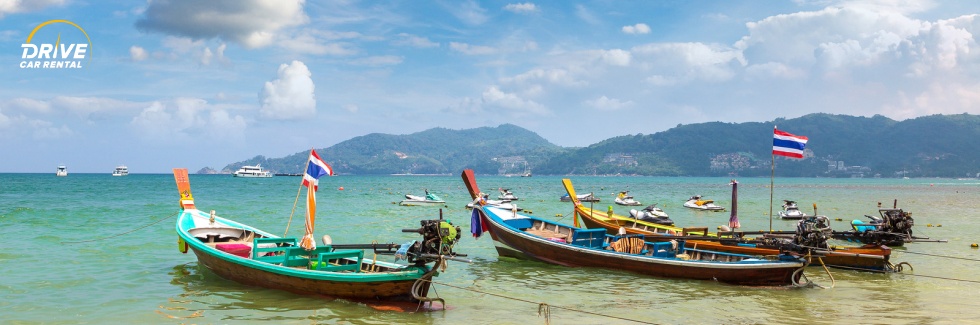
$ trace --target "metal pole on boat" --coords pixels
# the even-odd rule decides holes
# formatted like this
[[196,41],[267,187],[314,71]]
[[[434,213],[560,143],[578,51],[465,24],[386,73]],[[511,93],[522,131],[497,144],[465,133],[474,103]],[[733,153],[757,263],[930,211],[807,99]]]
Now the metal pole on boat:
[[[770,201],[769,222],[769,231],[772,232],[772,228],[773,198],[774,175],[775,164],[774,155],[773,153],[771,156],[772,159],[771,164],[771,168],[770,191]],[[774,125],[774,131],[776,128]]]

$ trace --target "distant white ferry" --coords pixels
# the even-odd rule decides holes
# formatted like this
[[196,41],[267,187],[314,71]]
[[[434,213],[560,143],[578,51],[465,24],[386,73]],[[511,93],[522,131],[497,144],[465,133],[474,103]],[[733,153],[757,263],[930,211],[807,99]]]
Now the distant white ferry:
[[266,170],[262,170],[261,166],[258,164],[254,166],[244,166],[234,173],[234,177],[272,177],[273,175],[272,173]]
[[59,176],[66,176],[68,175],[67,168],[65,165],[59,165],[57,168],[56,175]]
[[120,165],[115,168],[112,173],[112,176],[127,176],[128,174],[128,167],[124,165]]

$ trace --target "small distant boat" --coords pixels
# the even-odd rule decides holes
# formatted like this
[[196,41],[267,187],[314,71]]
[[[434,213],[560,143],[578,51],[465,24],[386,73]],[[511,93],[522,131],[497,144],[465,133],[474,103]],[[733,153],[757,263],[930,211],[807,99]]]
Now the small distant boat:
[[270,171],[264,170],[261,168],[260,164],[253,166],[244,166],[234,173],[234,177],[259,178],[272,177],[273,175]]
[[440,206],[445,205],[446,202],[441,198],[435,194],[431,193],[426,189],[424,196],[420,196],[408,194],[404,195],[407,198],[399,202],[399,205],[406,206]]
[[499,188],[501,195],[497,196],[499,200],[508,201],[515,201],[520,199],[514,195],[510,189]]
[[627,194],[630,191],[621,191],[614,200],[614,203],[625,206],[639,206],[643,204],[635,200],[633,196]]
[[685,207],[697,210],[711,211],[718,212],[725,211],[725,208],[720,206],[716,205],[713,200],[707,200],[703,199],[701,195],[694,195],[684,203]]
[[[583,202],[600,202],[600,198],[597,197],[592,194],[594,193],[588,193],[586,194],[576,195],[578,201]],[[560,202],[572,202],[571,197],[567,194],[564,195],[560,197]]]
[[64,165],[59,165],[57,168],[56,172],[56,176],[67,176],[68,174],[67,167]]
[[[176,222],[179,250],[184,253],[193,252],[199,263],[220,277],[243,284],[263,287],[303,294],[351,299],[368,303],[401,301],[422,302],[441,301],[445,305],[441,298],[427,298],[433,277],[446,270],[445,260],[464,261],[452,249],[461,237],[459,228],[442,219],[422,220],[420,228],[401,231],[418,233],[422,237],[420,241],[410,241],[404,244],[386,243],[369,243],[338,244],[331,241],[329,236],[324,235],[322,245],[318,246],[312,240],[312,214],[307,216],[307,235],[301,239],[280,237],[245,224],[217,216],[213,209],[209,213],[197,209],[191,193],[187,169],[174,168],[174,174],[180,196],[180,209]],[[308,201],[308,211],[315,211],[315,193],[308,185],[308,193],[313,199]],[[378,260],[379,256],[394,256],[394,262]],[[370,229],[364,227],[368,239],[376,238]],[[404,259],[406,264],[398,264],[399,259]]]
[[129,174],[128,169],[128,167],[124,165],[120,165],[115,168],[112,173],[112,176],[126,176]]
[[663,210],[656,206],[656,203],[648,206],[641,210],[631,209],[629,217],[638,220],[664,225],[673,225],[674,223]]
[[[523,209],[519,207],[514,203],[509,201],[503,200],[492,200],[488,199],[488,195],[485,195],[482,201],[484,206],[491,206],[496,207],[501,209],[510,210],[522,211]],[[473,209],[478,207],[480,205],[476,202],[469,202],[466,206],[467,209]]]
[[525,162],[525,170],[523,174],[520,176],[525,177],[532,177],[532,174],[530,169],[526,161]]
[[[482,233],[482,229],[487,229],[494,242],[498,255],[523,259],[536,260],[552,264],[573,267],[591,267],[618,270],[659,277],[707,280],[742,285],[793,285],[798,283],[802,276],[804,264],[801,258],[785,254],[769,257],[727,253],[686,247],[682,238],[674,242],[647,242],[642,235],[607,235],[605,229],[588,229],[560,224],[555,222],[492,207],[484,206],[474,210],[471,229],[476,237]],[[471,169],[463,171],[462,177],[472,198],[477,198],[481,196]]]
[[777,213],[781,219],[791,219],[796,220],[801,219],[807,215],[799,209],[796,202],[791,200],[784,200],[783,209]]

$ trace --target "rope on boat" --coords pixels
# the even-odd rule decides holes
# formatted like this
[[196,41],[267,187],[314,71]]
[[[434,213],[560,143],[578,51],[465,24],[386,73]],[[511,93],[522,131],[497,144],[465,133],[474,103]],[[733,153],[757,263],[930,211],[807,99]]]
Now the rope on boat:
[[[931,278],[972,283],[976,283],[980,284],[980,280],[976,280],[962,279],[947,277],[927,275],[916,274],[906,273],[897,273],[901,275],[920,277]],[[883,270],[874,270],[862,268],[843,266],[838,265],[834,267],[837,268],[848,269],[853,270],[870,272],[879,273],[894,273],[894,272]],[[906,262],[902,262],[895,266],[900,266],[903,264],[908,265],[911,269],[911,265]]]
[[550,307],[548,304],[544,303],[540,303],[538,309],[538,316],[544,316],[546,325],[550,325],[551,318],[550,313]]
[[923,255],[937,257],[955,259],[973,261],[980,261],[980,259],[976,259],[960,257],[944,255],[932,254],[928,253],[914,252],[906,251],[902,251],[900,252],[905,253]]
[[90,242],[108,239],[113,238],[134,232],[148,227],[156,224],[173,217],[179,213],[175,211],[175,213],[151,223],[138,228],[133,229],[129,231],[109,236],[94,239],[78,241],[62,241],[61,244],[74,244]]
[[[427,296],[427,288],[425,287],[427,283],[430,284],[434,282],[431,279],[437,270],[436,266],[433,267],[413,283],[411,290],[412,297],[419,301],[416,312],[420,309],[425,302],[429,302],[431,307],[431,302],[438,301],[442,304],[443,311],[445,308],[445,300],[440,297],[431,298]],[[446,262],[441,254],[436,264],[440,264]]]
[[546,303],[536,302],[520,298],[511,297],[504,295],[468,288],[452,285],[445,283],[433,281],[430,279],[420,279],[417,281],[424,281],[449,287],[497,297],[501,298],[510,299],[516,301],[531,303],[539,306],[539,315],[541,315],[542,310],[542,306],[547,306],[545,311],[546,321],[549,321],[551,313],[550,309],[554,308],[567,310],[591,315],[616,319],[638,323],[651,324],[651,322],[642,320],[633,319],[612,315],[598,313],[569,307],[552,305]]
[[832,284],[830,288],[834,288],[836,283],[836,282],[834,278],[824,262],[822,261],[822,257],[820,257],[818,256],[817,258],[821,265],[824,269],[825,271],[831,279],[832,280]]

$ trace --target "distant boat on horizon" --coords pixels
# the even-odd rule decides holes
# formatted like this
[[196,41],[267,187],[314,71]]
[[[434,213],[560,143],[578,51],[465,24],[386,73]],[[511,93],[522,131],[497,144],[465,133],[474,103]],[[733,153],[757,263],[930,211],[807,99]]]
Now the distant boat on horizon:
[[59,165],[57,168],[56,172],[56,176],[62,177],[68,175],[67,168],[65,165]]
[[115,168],[112,173],[112,176],[126,176],[129,174],[128,169],[128,167],[124,165],[120,165]]
[[234,177],[259,178],[272,177],[273,175],[270,171],[262,169],[259,163],[258,165],[252,166],[244,166],[234,173]]

